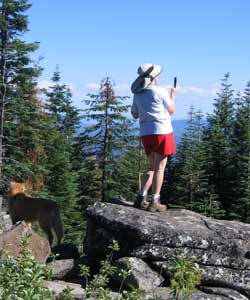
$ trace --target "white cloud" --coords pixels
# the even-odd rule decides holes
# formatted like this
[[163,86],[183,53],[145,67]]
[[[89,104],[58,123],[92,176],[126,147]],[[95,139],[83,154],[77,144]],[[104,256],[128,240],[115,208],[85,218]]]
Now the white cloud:
[[206,94],[206,90],[202,88],[193,86],[180,86],[179,92],[183,94],[193,94],[202,96]]
[[126,83],[122,83],[120,84],[116,84],[115,87],[115,91],[121,93],[125,93],[127,95],[131,93],[130,88],[130,84]]
[[[116,92],[125,93],[130,93],[130,84],[126,83],[118,83],[120,84],[115,84],[114,88]],[[100,88],[100,83],[91,82],[89,83],[85,83],[84,86],[86,89],[95,90],[99,90]]]
[[[192,86],[178,86],[178,93],[186,95],[194,95],[203,96],[207,94],[206,89],[200,87]],[[174,86],[170,85],[164,85],[166,86],[163,86],[169,90]]]
[[54,84],[50,81],[46,80],[42,80],[38,82],[38,86],[40,89],[45,88],[46,89],[53,85]]
[[[72,93],[73,97],[81,97],[85,96],[86,93],[74,84],[72,83],[66,83],[66,87],[67,85],[70,89]],[[51,81],[47,80],[42,80],[38,82],[38,85],[39,89],[47,89],[55,85],[55,83]]]
[[200,109],[204,114],[212,112],[214,99],[216,95],[219,91],[221,87],[222,86],[218,83],[214,83],[209,86],[205,87],[189,86],[180,86],[179,92],[177,93],[176,100],[176,110],[175,117],[178,118],[186,118],[190,109],[190,106],[193,105],[197,110]]
[[[119,84],[115,84],[114,87],[116,93],[120,93],[128,95],[131,93],[130,88],[130,84],[126,83],[117,83]],[[84,84],[84,88],[88,90],[97,91],[100,89],[100,83],[90,82]]]
[[[186,118],[191,105],[193,105],[197,109],[201,109],[204,113],[211,112],[213,107],[213,100],[219,91],[222,86],[218,83],[213,83],[205,87],[196,86],[188,85],[179,86],[179,90],[176,97],[176,102],[177,110],[176,108],[175,118]],[[100,83],[94,82],[89,82],[78,85],[74,83],[70,83],[66,84],[70,87],[73,97],[72,99],[75,106],[79,108],[85,108],[85,103],[81,100],[87,99],[87,93],[98,93],[100,87]],[[116,94],[122,96],[131,96],[130,84],[126,82],[120,82],[114,86]],[[48,80],[42,80],[37,84],[41,88],[47,88],[53,86],[53,82]],[[169,90],[169,92],[173,85],[165,85],[163,86]],[[132,97],[130,97],[128,101],[132,102]]]
[[[218,83],[215,83],[211,85],[211,86],[203,88],[202,87],[192,86],[179,86],[179,91],[178,91],[180,94],[192,96],[199,97],[203,97],[216,96],[216,95],[219,91],[221,87],[222,86]],[[171,89],[172,86],[168,85],[169,86],[165,86],[166,88]]]
[[85,88],[92,89],[92,90],[96,90],[100,88],[100,84],[98,83],[87,83],[83,86],[85,86]]
[[214,83],[213,85],[212,83],[211,90],[211,95],[216,96],[219,91],[220,91],[221,87],[222,86],[218,83]]
[[[219,91],[221,87],[222,86],[218,83],[214,83],[209,87],[204,87],[206,88],[195,86],[177,86],[179,87],[178,94],[182,94],[184,95],[198,97],[203,97],[216,96],[216,95]],[[78,98],[83,97],[90,91],[98,91],[100,88],[100,83],[94,82],[88,82],[82,85],[84,86],[81,88],[75,84],[71,83],[67,84],[71,90],[73,95],[73,96]],[[125,82],[123,83],[119,83],[114,86],[116,92],[128,95],[132,94],[131,93],[130,88],[130,84]],[[38,82],[38,87],[41,88],[48,88],[51,86],[53,86],[53,82],[48,80],[42,80]],[[163,86],[169,90],[172,88],[172,85],[165,85]]]
[[85,96],[86,94],[84,90],[79,88],[79,87],[74,84],[71,83],[67,85],[69,86],[69,87],[73,96],[74,97],[81,98]]

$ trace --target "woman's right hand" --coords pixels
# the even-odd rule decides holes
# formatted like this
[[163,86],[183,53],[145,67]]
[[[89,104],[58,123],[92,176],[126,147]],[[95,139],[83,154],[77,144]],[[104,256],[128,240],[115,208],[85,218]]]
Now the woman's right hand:
[[176,94],[179,89],[179,87],[174,87],[176,88],[172,87],[171,89],[170,96],[172,100],[174,98]]

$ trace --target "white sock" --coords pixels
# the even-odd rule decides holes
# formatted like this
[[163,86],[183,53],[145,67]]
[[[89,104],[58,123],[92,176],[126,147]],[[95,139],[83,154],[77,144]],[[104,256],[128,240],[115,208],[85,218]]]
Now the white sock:
[[160,194],[152,194],[152,201],[155,202],[159,202],[160,200]]
[[139,192],[138,194],[139,196],[143,196],[143,197],[147,195],[147,192]]

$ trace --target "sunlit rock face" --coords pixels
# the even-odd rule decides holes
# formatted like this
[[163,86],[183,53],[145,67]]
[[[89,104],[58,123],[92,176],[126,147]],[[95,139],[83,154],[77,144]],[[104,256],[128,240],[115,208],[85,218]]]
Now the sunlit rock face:
[[[159,273],[167,280],[169,275],[168,271],[169,261],[183,253],[189,258],[195,256],[197,264],[203,270],[202,281],[202,287],[208,287],[199,293],[208,293],[211,297],[216,286],[223,295],[218,296],[215,291],[217,299],[250,299],[250,225],[234,221],[227,221],[212,219],[191,211],[182,209],[170,209],[163,213],[153,213],[135,208],[127,204],[97,203],[87,209],[86,213],[88,222],[87,233],[84,244],[85,253],[90,257],[98,259],[104,258],[108,248],[114,239],[119,242],[120,248],[117,258],[126,257],[136,257],[147,263],[150,268]],[[230,293],[237,296],[230,297]]]

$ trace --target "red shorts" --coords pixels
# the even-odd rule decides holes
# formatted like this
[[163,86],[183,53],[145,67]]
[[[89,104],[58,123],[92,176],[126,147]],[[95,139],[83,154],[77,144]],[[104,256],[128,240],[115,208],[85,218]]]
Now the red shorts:
[[160,154],[168,156],[176,153],[176,149],[175,144],[174,135],[175,134],[172,133],[168,134],[162,134],[150,135],[142,136],[141,139],[142,142],[145,150],[146,155],[150,155],[152,152],[156,152]]

